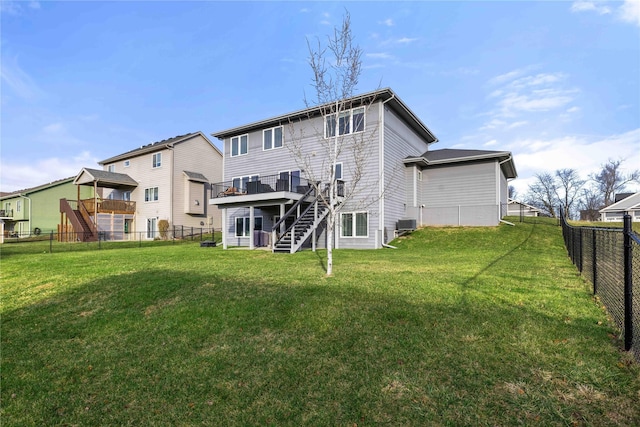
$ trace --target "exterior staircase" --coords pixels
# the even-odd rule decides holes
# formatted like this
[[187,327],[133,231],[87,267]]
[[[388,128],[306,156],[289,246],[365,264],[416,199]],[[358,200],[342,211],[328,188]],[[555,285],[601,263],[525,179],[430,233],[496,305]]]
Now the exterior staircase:
[[98,236],[97,229],[93,223],[89,223],[80,210],[84,206],[80,203],[76,202],[78,209],[73,209],[73,208],[67,199],[60,199],[60,212],[66,215],[74,230],[77,235],[78,240],[83,242],[98,241]]
[[282,253],[294,253],[299,250],[327,216],[329,212],[328,206],[317,198],[314,202],[310,204],[307,208],[280,237],[273,245],[273,252]]

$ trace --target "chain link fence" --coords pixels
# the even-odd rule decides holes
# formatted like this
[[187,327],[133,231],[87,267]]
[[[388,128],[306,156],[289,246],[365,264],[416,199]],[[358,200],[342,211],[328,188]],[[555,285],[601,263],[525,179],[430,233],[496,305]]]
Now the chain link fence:
[[191,242],[221,242],[221,232],[210,227],[174,226],[165,231],[153,231],[122,233],[99,232],[96,237],[91,233],[66,232],[62,233],[53,231],[37,233],[15,233],[7,234],[2,245],[0,245],[0,251],[3,255],[16,254],[65,252],[74,251],[97,250],[116,248],[135,248],[168,245],[172,245]]
[[636,360],[640,362],[640,293],[633,294],[633,283],[640,283],[640,239],[631,229],[631,218],[626,215],[624,228],[586,227],[571,226],[562,218],[563,238],[570,258],[587,281],[592,285],[593,293],[598,296],[624,337],[624,347],[633,353]]

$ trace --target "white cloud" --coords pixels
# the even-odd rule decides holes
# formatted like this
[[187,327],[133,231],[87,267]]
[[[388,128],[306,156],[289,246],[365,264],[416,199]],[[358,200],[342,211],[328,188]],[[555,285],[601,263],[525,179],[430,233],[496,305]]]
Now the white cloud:
[[29,75],[22,69],[18,63],[17,58],[5,57],[0,65],[0,77],[3,83],[15,94],[19,97],[26,100],[33,100],[43,95],[43,93]]
[[580,107],[574,106],[569,108],[566,111],[566,113],[575,113],[580,111],[581,109]]
[[597,13],[601,15],[610,14],[611,10],[608,6],[602,5],[601,1],[600,3],[593,1],[579,0],[572,3],[571,8],[571,12],[579,12],[592,11]]
[[46,134],[59,134],[64,132],[65,128],[63,124],[61,123],[53,123],[48,125],[43,128],[43,132]]
[[631,23],[640,26],[640,0],[625,0],[618,10],[618,16],[622,21]]
[[396,43],[405,44],[413,43],[414,42],[418,40],[418,38],[415,38],[403,37],[401,38],[396,40]]
[[57,180],[74,176],[84,167],[92,167],[97,168],[98,159],[94,157],[87,151],[83,151],[79,155],[69,158],[60,158],[56,157],[41,159],[36,159],[25,162],[14,159],[5,162],[4,157],[1,161],[1,175],[2,191],[16,191],[22,189],[29,188],[41,185]]
[[[568,76],[563,73],[538,73],[534,75],[524,75],[531,67],[519,69],[494,77],[487,82],[491,86],[499,86],[490,93],[487,98],[495,101],[495,108],[487,114],[493,119],[518,117],[522,113],[549,112],[562,108],[573,101],[578,90],[562,87]],[[524,124],[520,120],[520,125]]]
[[382,25],[389,26],[390,27],[395,25],[393,19],[389,18],[383,21],[381,21],[378,23]]
[[383,52],[379,52],[381,53],[369,53],[365,54],[366,57],[374,59],[392,59],[393,57],[391,54]]
[[[615,12],[615,16],[621,21],[640,26],[640,0],[624,0],[624,2],[619,6]],[[612,8],[602,2],[586,0],[579,0],[572,3],[570,10],[575,13],[588,12],[593,12],[602,15],[608,15],[613,13]],[[617,1],[616,4],[620,4]]]
[[505,147],[514,154],[514,160],[520,177],[512,183],[520,195],[526,193],[532,177],[537,173],[548,172],[566,168],[576,169],[582,178],[586,179],[591,174],[599,171],[602,164],[610,160],[624,159],[622,167],[628,170],[640,169],[640,152],[637,148],[637,142],[640,138],[640,128],[623,133],[604,137],[573,135],[561,136],[547,139],[537,138],[517,139]]
[[495,139],[491,139],[493,140],[488,141],[483,144],[483,147],[490,147],[494,146],[498,144],[498,141]]

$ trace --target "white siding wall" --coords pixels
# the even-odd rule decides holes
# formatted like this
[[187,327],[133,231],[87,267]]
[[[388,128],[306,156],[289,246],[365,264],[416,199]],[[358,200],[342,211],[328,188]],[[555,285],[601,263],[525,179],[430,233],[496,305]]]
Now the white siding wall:
[[414,185],[420,187],[421,183],[414,184],[418,174],[414,166],[406,167],[402,160],[409,156],[418,156],[428,151],[428,145],[417,134],[407,127],[401,119],[389,108],[385,108],[385,129],[384,133],[385,139],[384,143],[385,159],[385,194],[384,203],[386,232],[388,240],[392,240],[398,219],[411,218],[418,220],[417,214],[417,208],[421,203],[421,194],[419,190],[414,201]]
[[[310,169],[305,170],[301,173],[302,177],[327,181],[331,166],[327,158],[327,144],[331,141],[324,138],[324,119],[319,117],[290,124],[284,123],[283,134],[284,142],[282,148],[263,151],[263,130],[248,133],[248,154],[231,157],[231,138],[224,139],[224,182],[236,177],[251,175],[268,176],[277,174],[282,171],[305,169],[291,152],[292,141],[298,141],[302,149],[303,156],[307,156],[311,161]],[[378,104],[374,104],[366,113],[364,132],[345,136],[345,148],[337,161],[343,163],[343,180],[349,184],[355,166],[349,142],[353,138],[368,138],[370,148],[365,162],[372,167],[367,168],[354,198],[343,207],[343,211],[369,211],[369,238],[338,238],[337,246],[341,248],[374,248],[375,231],[378,227],[377,201],[379,173],[377,167],[379,161]],[[236,209],[228,209],[227,214],[227,226],[228,244],[237,244],[239,240],[234,237],[235,223]]]
[[[202,195],[201,203],[207,208],[207,215],[202,217],[184,214],[185,193],[184,170],[203,174],[212,183],[220,181],[222,177],[222,159],[220,153],[206,140],[200,135],[175,145],[173,149],[165,148],[153,153],[148,153],[114,163],[114,172],[127,174],[139,184],[131,193],[131,201],[136,201],[136,211],[134,227],[130,232],[146,232],[147,218],[156,218],[158,222],[163,219],[169,221],[171,227],[175,225],[182,225],[192,227],[199,227],[202,220],[208,228],[209,217],[213,217],[213,227],[220,228],[220,211],[207,205],[209,195]],[[159,192],[158,201],[145,202],[145,188],[158,187]],[[161,166],[153,169],[153,154],[161,153]],[[103,196],[107,198],[111,190],[106,190]],[[121,198],[123,192],[119,191],[116,198]],[[108,170],[109,164],[105,164],[103,169]],[[124,166],[128,160],[129,166]]]
[[[222,156],[208,141],[199,135],[189,140],[175,145],[173,150],[175,163],[173,177],[174,200],[173,211],[173,225],[182,225],[192,227],[201,227],[200,223],[204,222],[206,227],[210,225],[217,229],[221,229],[221,211],[215,207],[207,205],[210,197],[210,186],[197,183],[190,185],[185,185],[185,178],[183,171],[197,172],[203,175],[212,183],[222,182]],[[203,193],[199,195],[198,199],[202,208],[202,216],[185,214],[185,203],[193,203],[186,191],[191,187],[195,187],[199,192],[201,188]]]
[[498,205],[496,167],[496,161],[489,162],[465,163],[443,167],[429,167],[423,171],[423,199],[426,206],[423,212],[424,223],[431,225],[497,225],[499,212]]
[[[153,168],[153,153],[147,153],[137,157],[128,159],[129,163],[128,167],[124,166],[125,161],[121,160],[115,163],[115,168],[114,172],[127,174],[138,183],[138,187],[131,192],[131,201],[136,201],[136,211],[134,229],[130,232],[146,232],[147,219],[155,217],[158,221],[164,219],[170,221],[171,191],[171,162],[172,152],[166,148],[157,152],[161,152],[161,167]],[[145,188],[158,187],[158,201],[145,202]],[[105,190],[104,197],[108,197],[109,190]],[[108,165],[104,165],[104,170],[108,170]]]

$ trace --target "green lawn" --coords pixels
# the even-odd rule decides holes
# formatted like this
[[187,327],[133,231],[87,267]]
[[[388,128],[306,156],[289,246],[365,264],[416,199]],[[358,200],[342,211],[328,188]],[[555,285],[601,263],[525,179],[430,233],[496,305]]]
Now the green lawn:
[[199,247],[198,243],[106,250],[21,254],[3,250],[1,262],[2,307],[1,416],[3,425],[114,425],[314,425],[541,425],[640,425],[640,367],[621,350],[617,336],[565,254],[559,226],[520,223],[496,228],[427,228],[394,242],[398,250],[334,251],[334,277],[324,278],[324,251],[289,254]]

